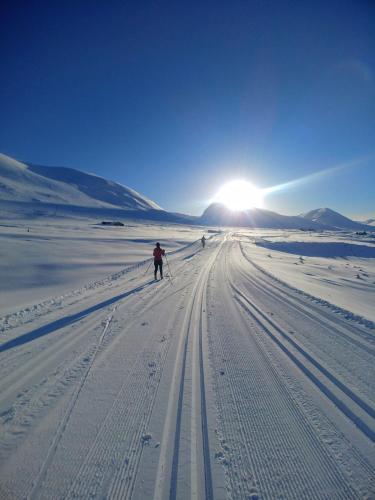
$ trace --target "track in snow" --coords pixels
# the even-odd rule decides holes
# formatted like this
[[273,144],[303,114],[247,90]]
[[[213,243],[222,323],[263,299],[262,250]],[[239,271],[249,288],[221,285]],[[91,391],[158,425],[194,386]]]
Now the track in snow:
[[[31,500],[39,497],[39,487],[44,478],[47,469],[51,463],[62,436],[65,430],[80,394],[89,374],[99,350],[102,344],[113,317],[112,313],[106,320],[105,325],[101,334],[98,342],[95,347],[95,351],[80,382],[77,384],[76,389],[71,398],[65,413],[61,421],[50,446],[45,459],[43,462],[38,475],[35,480],[31,491],[28,496]],[[114,307],[112,312],[114,311],[116,307]]]
[[[213,253],[198,277],[187,306],[185,316],[181,330],[178,350],[173,373],[173,383],[169,394],[168,407],[163,434],[154,499],[162,499],[168,496],[170,500],[188,495],[193,498],[210,500],[214,498],[214,491],[211,467],[211,455],[209,439],[206,398],[205,365],[205,358],[203,350],[203,333],[206,328],[206,291],[208,277],[212,266],[221,248],[220,245]],[[191,480],[188,485],[179,476],[181,465],[187,455],[191,457],[189,466]],[[170,436],[174,436],[172,449],[169,444]],[[186,442],[183,450],[181,441]],[[184,427],[184,419],[188,421]]]
[[[293,336],[294,347],[281,333],[285,333],[284,324],[278,325],[278,314],[281,310],[252,280],[252,273],[263,283],[260,275],[253,270],[249,271],[236,242],[228,241],[224,257],[215,266],[214,277],[215,289],[210,296],[209,330],[211,362],[216,369],[214,379],[219,418],[218,430],[222,447],[221,460],[226,472],[228,495],[234,498],[358,498],[359,493],[373,491],[374,463],[367,460],[371,455],[373,425],[371,411],[362,396],[358,398],[336,373],[330,373],[317,357],[313,358],[302,344],[299,352]],[[343,404],[328,406],[324,399],[330,394],[339,400],[349,399],[348,412],[342,412]],[[299,312],[286,310],[286,314],[295,334],[299,334],[297,325],[301,318]],[[349,440],[342,435],[342,426],[348,426],[348,413],[356,412],[348,432]],[[360,428],[359,442],[364,444],[362,453],[356,449],[353,431]],[[312,328],[313,322],[304,318],[306,329]],[[363,371],[372,367],[368,362],[362,367]],[[324,335],[314,327],[314,334]]]
[[[267,317],[265,313],[258,308],[248,297],[239,290],[236,286],[232,285],[233,290],[238,294],[236,299],[274,342],[319,389],[356,425],[360,428],[363,433],[373,442],[375,441],[375,409],[355,393],[350,387],[343,383],[320,363],[317,359],[313,357],[274,322]],[[350,403],[345,403],[348,398]],[[337,392],[338,388],[342,393]]]
[[[3,431],[0,437],[1,498],[91,498],[172,500],[176,498],[207,499],[261,499],[372,498],[375,461],[371,456],[374,438],[374,335],[368,328],[348,321],[268,276],[252,263],[251,256],[239,242],[227,235],[211,239],[203,252],[195,243],[170,257],[174,280],[152,283],[137,274],[138,268],[64,297],[58,305],[46,305],[30,315],[21,314],[19,326],[5,331],[6,339],[1,353],[0,384]],[[140,265],[143,274],[148,263]]]

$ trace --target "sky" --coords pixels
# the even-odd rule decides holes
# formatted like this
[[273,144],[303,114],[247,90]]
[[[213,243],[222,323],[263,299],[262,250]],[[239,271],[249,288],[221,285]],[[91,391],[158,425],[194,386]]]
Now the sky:
[[0,152],[24,161],[45,165],[78,168],[124,184],[146,195],[168,210],[200,215],[223,183],[239,178],[268,189],[264,207],[286,214],[296,214],[320,207],[329,207],[353,217],[375,216],[375,2],[371,0],[312,0],[174,1],[37,1],[2,0],[0,8],[0,111]]

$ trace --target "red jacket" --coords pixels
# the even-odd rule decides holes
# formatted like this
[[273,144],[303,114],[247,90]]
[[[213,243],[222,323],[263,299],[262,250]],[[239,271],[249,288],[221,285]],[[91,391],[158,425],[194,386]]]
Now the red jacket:
[[161,248],[155,247],[155,248],[153,252],[154,260],[161,261],[163,256],[165,255],[165,250]]

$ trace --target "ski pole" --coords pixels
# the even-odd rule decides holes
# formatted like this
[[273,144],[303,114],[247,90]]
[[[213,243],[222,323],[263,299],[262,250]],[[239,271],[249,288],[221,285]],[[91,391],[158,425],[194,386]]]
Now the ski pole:
[[165,256],[168,268],[168,270],[170,278],[170,282],[172,283],[172,277],[173,277],[171,272],[168,260],[166,254]]
[[151,260],[148,266],[144,275],[146,275],[147,274],[152,263],[152,260]]

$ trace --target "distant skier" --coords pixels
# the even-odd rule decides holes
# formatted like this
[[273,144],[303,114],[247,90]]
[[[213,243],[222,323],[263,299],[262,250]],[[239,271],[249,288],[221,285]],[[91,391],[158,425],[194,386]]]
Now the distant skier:
[[204,235],[203,235],[201,239],[202,246],[204,249],[205,245],[206,239]]
[[160,278],[163,279],[163,262],[162,258],[165,254],[165,250],[160,247],[160,243],[158,241],[153,251],[154,260],[154,264],[155,268],[154,273],[155,281],[157,278],[157,271],[159,267],[160,273]]

